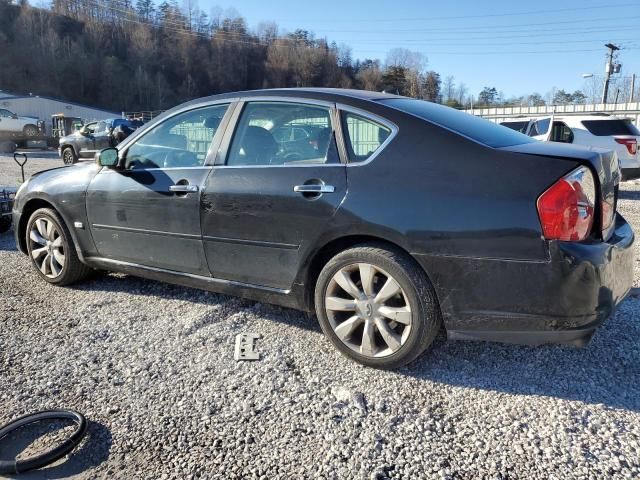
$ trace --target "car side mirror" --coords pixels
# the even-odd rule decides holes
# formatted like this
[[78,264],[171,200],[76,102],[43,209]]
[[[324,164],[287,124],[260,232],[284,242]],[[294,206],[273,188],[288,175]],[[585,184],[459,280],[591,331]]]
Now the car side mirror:
[[12,114],[12,118],[14,119],[18,119],[19,118],[17,114]]
[[117,168],[119,159],[118,154],[118,150],[114,148],[108,148],[102,150],[98,155],[98,164],[101,166],[111,168]]

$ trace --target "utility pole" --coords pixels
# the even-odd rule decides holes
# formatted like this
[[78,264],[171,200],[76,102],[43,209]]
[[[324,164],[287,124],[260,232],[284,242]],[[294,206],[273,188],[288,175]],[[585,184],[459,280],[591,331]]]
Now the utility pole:
[[630,96],[630,100],[628,101],[632,102],[634,101],[634,97],[635,83],[636,76],[634,72],[631,77],[631,86],[630,84],[631,89]]
[[605,46],[609,49],[607,65],[605,69],[605,76],[603,92],[602,101],[603,105],[607,103],[610,78],[613,69],[613,58],[615,50],[616,52],[620,48],[611,43],[605,44]]

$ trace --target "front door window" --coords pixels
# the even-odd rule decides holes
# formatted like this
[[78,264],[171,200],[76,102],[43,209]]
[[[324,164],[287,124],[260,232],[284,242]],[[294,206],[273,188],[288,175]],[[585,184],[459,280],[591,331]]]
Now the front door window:
[[208,155],[215,135],[229,104],[223,104],[188,111],[179,114],[162,122],[145,134],[129,147],[126,153],[125,169],[166,168],[196,167],[203,166]]

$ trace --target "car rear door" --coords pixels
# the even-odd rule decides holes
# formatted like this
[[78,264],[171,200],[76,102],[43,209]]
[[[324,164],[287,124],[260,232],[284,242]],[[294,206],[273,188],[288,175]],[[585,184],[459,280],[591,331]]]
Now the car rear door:
[[198,108],[193,108],[172,115],[126,145],[120,155],[123,169],[104,169],[92,180],[87,193],[87,211],[92,236],[100,256],[105,259],[173,271],[206,276],[210,275],[203,249],[200,224],[201,190],[212,168],[213,157],[221,138],[229,105],[229,101]]
[[[236,111],[233,130],[229,129],[212,173],[208,178],[203,192],[202,227],[204,247],[211,274],[217,278],[285,290],[291,287],[302,262],[310,250],[314,248],[346,195],[347,187],[345,165],[340,157],[335,139],[336,112],[333,104],[306,100],[264,98],[244,102]],[[288,135],[273,135],[272,131],[296,126],[313,126],[314,135],[304,147]]]

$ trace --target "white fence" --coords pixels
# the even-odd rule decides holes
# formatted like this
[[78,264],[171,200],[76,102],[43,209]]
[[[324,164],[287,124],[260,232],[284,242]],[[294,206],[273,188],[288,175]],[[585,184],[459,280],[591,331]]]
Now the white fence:
[[631,118],[635,125],[640,126],[640,102],[632,102],[630,103],[605,104],[564,105],[531,107],[499,107],[467,109],[466,112],[497,122],[525,117],[538,117],[551,115],[554,111],[558,115],[568,116],[573,115],[583,115],[591,113],[605,113],[626,118]]

